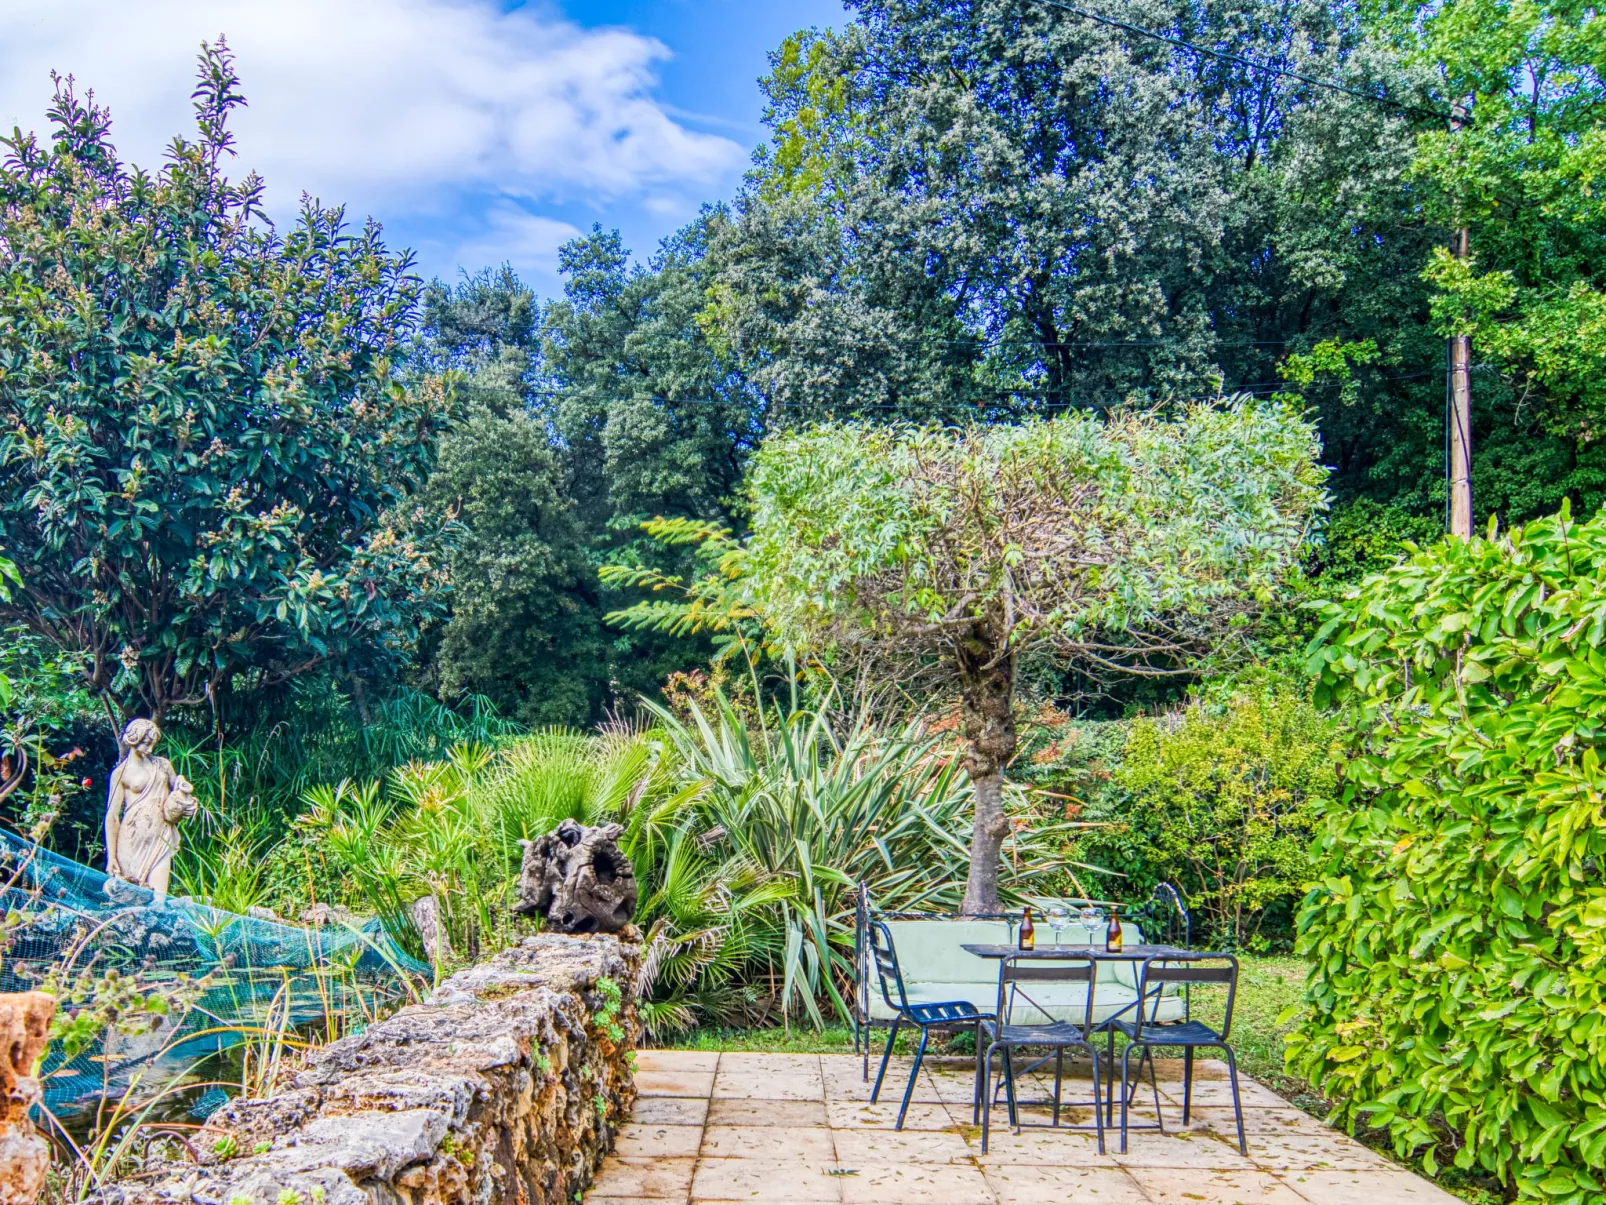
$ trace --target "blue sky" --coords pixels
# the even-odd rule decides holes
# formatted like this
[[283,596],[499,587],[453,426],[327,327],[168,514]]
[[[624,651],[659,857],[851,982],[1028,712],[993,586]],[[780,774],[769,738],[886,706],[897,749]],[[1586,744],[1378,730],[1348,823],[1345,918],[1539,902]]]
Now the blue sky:
[[595,222],[620,229],[638,256],[694,214],[701,202],[730,196],[763,132],[757,79],[766,69],[765,55],[792,29],[842,22],[841,0],[542,0],[518,5],[479,0],[0,0],[0,126],[42,129],[52,69],[72,74],[112,110],[114,139],[125,159],[152,166],[173,134],[190,131],[188,102],[198,41],[227,33],[250,106],[236,121],[240,173],[255,168],[267,178],[270,210],[282,221],[304,191],[382,221],[393,244],[414,247],[425,274],[450,276],[507,259],[543,293],[556,290],[555,255],[562,241]]

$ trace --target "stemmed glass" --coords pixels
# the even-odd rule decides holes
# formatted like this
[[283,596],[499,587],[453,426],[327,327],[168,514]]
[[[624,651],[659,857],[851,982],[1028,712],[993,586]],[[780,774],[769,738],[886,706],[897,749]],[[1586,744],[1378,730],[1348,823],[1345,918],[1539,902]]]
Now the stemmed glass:
[[1068,909],[1062,904],[1054,904],[1048,908],[1046,915],[1055,936],[1055,946],[1058,947],[1062,944],[1061,935],[1063,931],[1070,923],[1070,915]]
[[1081,910],[1079,919],[1088,936],[1087,943],[1090,947],[1094,945],[1097,932],[1105,924],[1105,919],[1101,910],[1095,905],[1089,904]]

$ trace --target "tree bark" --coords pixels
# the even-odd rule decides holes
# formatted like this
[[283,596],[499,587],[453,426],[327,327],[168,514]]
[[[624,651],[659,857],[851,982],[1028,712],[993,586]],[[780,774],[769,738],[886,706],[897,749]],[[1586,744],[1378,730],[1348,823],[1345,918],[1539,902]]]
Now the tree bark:
[[968,876],[962,911],[966,915],[1001,912],[998,885],[1002,843],[1010,828],[1002,803],[1003,775],[1017,748],[1017,734],[1013,717],[1014,654],[1002,653],[979,634],[961,647],[958,658],[960,671],[962,730],[967,743],[965,766],[972,782],[975,814]]

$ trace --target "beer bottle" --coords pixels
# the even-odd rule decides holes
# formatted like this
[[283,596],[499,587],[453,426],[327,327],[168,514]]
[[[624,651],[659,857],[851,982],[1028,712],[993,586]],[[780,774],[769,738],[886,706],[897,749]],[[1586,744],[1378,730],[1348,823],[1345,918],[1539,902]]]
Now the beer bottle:
[[1031,909],[1028,905],[1024,910],[1019,933],[1019,948],[1023,951],[1032,951],[1035,947],[1035,933]]
[[1123,948],[1121,923],[1117,911],[1112,907],[1109,919],[1106,936],[1106,950],[1110,953],[1121,953]]

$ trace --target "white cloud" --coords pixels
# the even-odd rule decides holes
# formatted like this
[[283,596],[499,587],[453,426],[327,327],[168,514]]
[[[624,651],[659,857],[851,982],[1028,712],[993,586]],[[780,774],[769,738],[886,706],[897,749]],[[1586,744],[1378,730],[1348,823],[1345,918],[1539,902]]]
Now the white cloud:
[[453,236],[449,241],[429,236],[416,241],[421,268],[428,274],[440,273],[450,278],[452,273],[444,265],[456,264],[469,270],[510,262],[526,282],[549,294],[561,290],[562,283],[558,273],[558,248],[583,232],[568,222],[533,213],[510,201],[493,201],[483,214],[477,214],[471,223],[462,221],[438,232]]
[[[270,207],[282,211],[303,190],[361,213],[450,212],[467,193],[537,201],[598,200],[718,180],[740,163],[744,153],[734,141],[685,128],[653,94],[655,64],[669,53],[661,43],[624,29],[586,29],[531,7],[502,11],[493,0],[0,0],[0,125],[44,131],[51,68],[72,74],[112,110],[114,140],[124,158],[152,167],[173,134],[193,132],[188,99],[199,41],[227,34],[250,106],[235,116],[239,173],[255,168],[268,180]],[[505,206],[486,215],[491,228],[550,251],[561,226]]]

